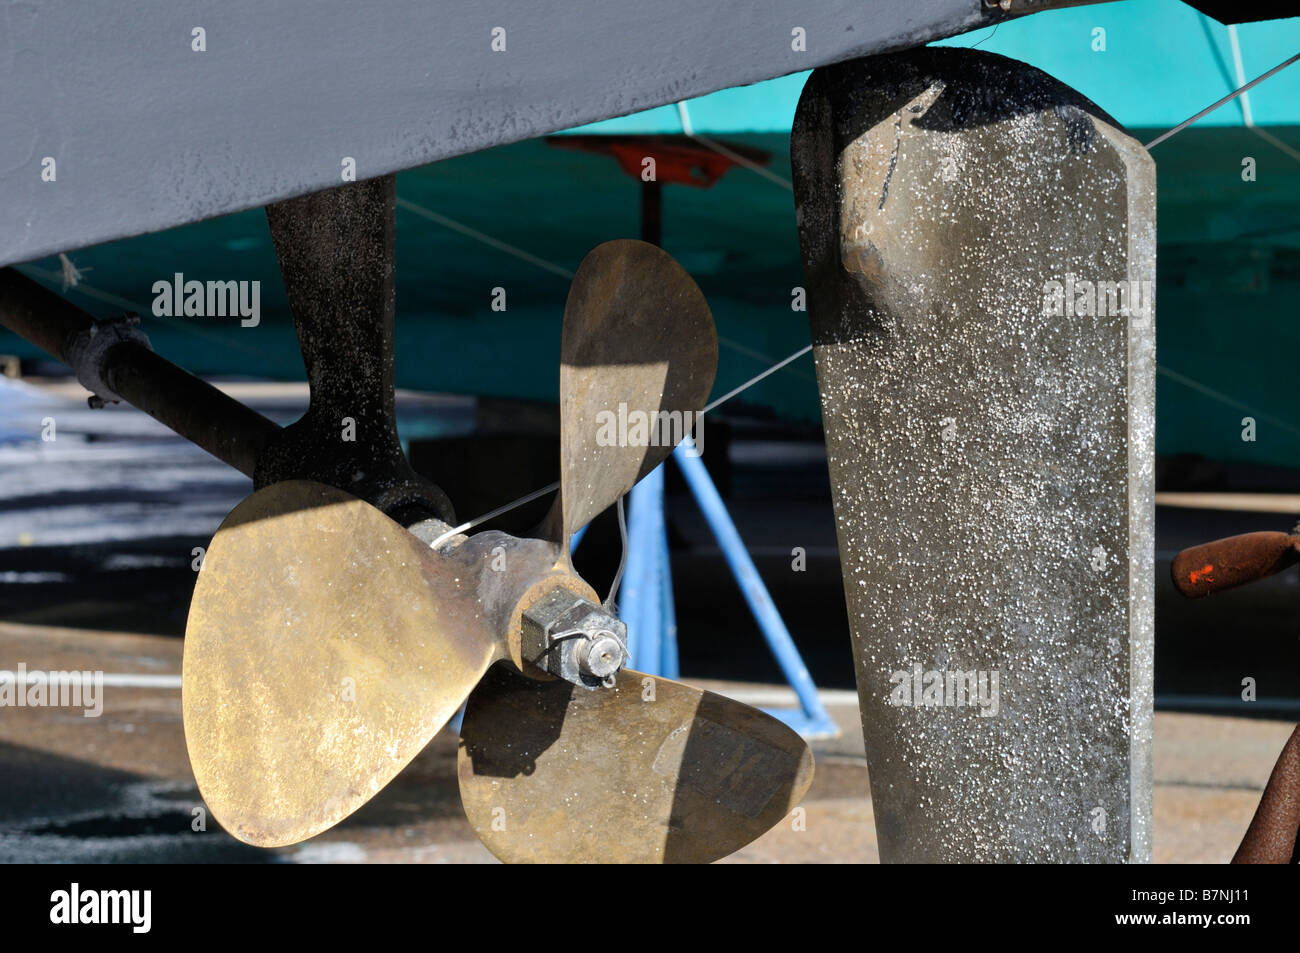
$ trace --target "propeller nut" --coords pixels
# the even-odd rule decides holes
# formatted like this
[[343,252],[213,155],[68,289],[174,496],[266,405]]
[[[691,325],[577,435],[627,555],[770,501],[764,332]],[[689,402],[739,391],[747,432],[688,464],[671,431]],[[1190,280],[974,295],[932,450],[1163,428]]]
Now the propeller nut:
[[521,646],[525,660],[540,669],[574,684],[593,689],[618,671],[627,660],[626,626],[602,607],[578,596],[566,589],[557,586],[523,612],[521,622]]
[[585,644],[578,646],[576,650],[579,670],[584,674],[599,679],[607,678],[617,672],[625,661],[626,651],[621,642],[609,631],[597,633],[594,637],[582,640]]

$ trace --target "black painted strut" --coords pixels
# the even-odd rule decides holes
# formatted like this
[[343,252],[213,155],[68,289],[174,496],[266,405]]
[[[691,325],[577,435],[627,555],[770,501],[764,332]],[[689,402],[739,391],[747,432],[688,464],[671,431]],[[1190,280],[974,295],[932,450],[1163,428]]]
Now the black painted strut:
[[310,479],[332,485],[367,500],[406,526],[431,517],[452,521],[454,513],[441,489],[414,472],[403,454],[396,427],[394,379],[395,278],[394,273],[395,177],[391,175],[321,191],[266,207],[266,212],[308,377],[311,397],[308,412],[267,447],[254,478],[258,487],[288,479]]
[[406,526],[432,518],[451,522],[455,515],[443,491],[409,467],[396,430],[394,378],[394,179],[393,175],[322,191],[267,207],[267,213],[311,389],[308,412],[285,429],[152,352],[145,337],[126,318],[101,322],[13,269],[0,271],[0,323],[70,365],[96,401],[124,399],[194,443],[253,478],[256,488],[291,479],[312,480],[342,489],[367,501]]

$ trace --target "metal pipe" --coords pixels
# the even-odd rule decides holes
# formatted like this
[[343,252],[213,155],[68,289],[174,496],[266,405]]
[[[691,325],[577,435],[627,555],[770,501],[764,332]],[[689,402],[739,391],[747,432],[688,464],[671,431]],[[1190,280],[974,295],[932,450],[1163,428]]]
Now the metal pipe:
[[1226,590],[1276,574],[1300,562],[1300,537],[1287,533],[1262,531],[1239,535],[1188,548],[1178,553],[1171,564],[1171,577],[1177,589],[1187,598],[1199,598],[1212,593]]
[[668,569],[666,562],[666,547],[661,548],[660,541],[666,532],[664,490],[666,466],[661,464],[633,488],[632,495],[634,514],[639,500],[645,500],[646,519],[641,524],[643,535],[639,543],[645,555],[643,583],[643,628],[641,648],[645,661],[654,668],[646,670],[650,674],[664,676],[662,653],[662,644],[666,633],[662,596],[664,575]]
[[93,317],[10,267],[0,271],[0,323],[61,361],[68,362],[67,354],[72,338],[92,327]]
[[111,386],[131,404],[214,456],[251,478],[263,448],[282,431],[280,426],[212,385],[190,374],[149,349],[136,344],[119,346],[112,351],[105,376]]
[[620,605],[620,616],[628,625],[629,665],[652,675],[659,675],[661,662],[660,641],[662,632],[661,605],[661,584],[656,564],[659,554],[656,534],[662,526],[663,512],[663,468],[661,464],[632,488],[628,530],[628,551],[626,573]]
[[585,536],[590,524],[587,524],[573,533],[570,542],[570,553],[576,552],[576,550]]
[[662,628],[660,673],[665,678],[676,679],[680,678],[680,668],[677,638],[677,624],[675,612],[675,602],[665,520],[658,535],[658,561],[660,569]]
[[739,534],[701,458],[694,451],[693,442],[688,439],[678,445],[673,454],[740,587],[746,601],[788,683],[796,692],[803,712],[811,722],[832,724],[817,692],[816,687]]
[[[102,358],[101,376],[116,394],[193,443],[250,477],[262,448],[282,430],[278,425],[206,382],[186,372],[137,342],[124,342],[108,349]],[[0,271],[0,324],[37,346],[59,360],[71,365],[70,350],[73,343],[97,324],[89,314],[10,267]]]

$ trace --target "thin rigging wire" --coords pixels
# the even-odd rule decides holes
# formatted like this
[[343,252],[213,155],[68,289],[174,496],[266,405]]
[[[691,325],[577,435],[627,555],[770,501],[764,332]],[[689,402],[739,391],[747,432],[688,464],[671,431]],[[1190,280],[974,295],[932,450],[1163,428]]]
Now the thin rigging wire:
[[1241,95],[1259,83],[1300,59],[1299,52],[1282,63],[1214,103],[1156,138],[1145,144],[1144,148],[1148,150],[1171,137],[1205,116]]
[[[435,548],[446,540],[467,530],[559,488],[559,482],[557,481],[502,506],[444,533],[431,543],[431,548]],[[732,398],[813,349],[810,343],[789,356],[706,406],[701,413],[707,413],[726,401]],[[626,527],[620,522],[620,528],[626,544]],[[619,501],[620,520],[622,518],[622,497]],[[626,545],[622,559],[626,561]],[[621,562],[619,573],[621,577],[622,569]]]

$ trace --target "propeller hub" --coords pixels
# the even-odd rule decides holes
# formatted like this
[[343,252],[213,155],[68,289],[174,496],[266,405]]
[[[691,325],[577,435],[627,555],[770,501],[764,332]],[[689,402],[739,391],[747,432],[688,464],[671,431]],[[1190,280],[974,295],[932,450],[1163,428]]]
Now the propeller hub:
[[532,665],[550,674],[589,689],[594,689],[617,672],[627,660],[626,626],[604,608],[561,587],[555,587],[527,608],[522,615],[521,638],[524,659]]

